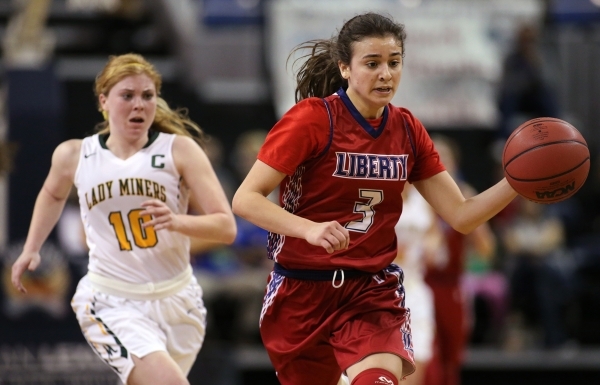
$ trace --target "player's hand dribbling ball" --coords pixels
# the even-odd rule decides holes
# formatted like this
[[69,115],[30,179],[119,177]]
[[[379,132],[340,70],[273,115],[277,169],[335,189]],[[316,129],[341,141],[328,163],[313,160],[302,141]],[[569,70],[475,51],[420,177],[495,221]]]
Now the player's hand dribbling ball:
[[509,137],[506,142],[503,153],[502,162],[505,177],[514,190],[527,199],[540,203],[555,203],[569,198],[580,189],[587,177],[590,167],[590,154],[586,141],[577,129],[567,122],[560,119],[543,117],[530,120],[519,126]]

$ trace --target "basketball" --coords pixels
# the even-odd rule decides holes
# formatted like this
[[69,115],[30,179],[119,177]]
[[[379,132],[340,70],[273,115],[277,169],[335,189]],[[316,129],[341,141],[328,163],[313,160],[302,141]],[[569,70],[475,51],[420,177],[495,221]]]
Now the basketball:
[[568,122],[556,118],[543,117],[530,120],[522,124],[510,135],[505,144],[502,159],[504,174],[511,187],[525,198],[538,203],[554,203],[567,199],[576,193],[582,186],[588,175],[590,167],[590,154],[586,141],[578,130]]

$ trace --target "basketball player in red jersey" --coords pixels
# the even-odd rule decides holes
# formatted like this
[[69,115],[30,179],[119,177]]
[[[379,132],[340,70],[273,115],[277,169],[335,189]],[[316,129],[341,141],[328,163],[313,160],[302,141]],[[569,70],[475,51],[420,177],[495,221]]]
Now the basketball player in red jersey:
[[[296,95],[297,102],[271,130],[253,167],[235,194],[233,201],[234,212],[269,231],[268,251],[275,264],[266,290],[260,322],[261,337],[282,385],[311,384],[335,385],[344,371],[353,385],[394,384],[414,371],[409,310],[404,307],[403,272],[394,264],[397,244],[394,229],[402,210],[401,193],[407,181],[411,181],[442,218],[461,232],[467,233],[496,214],[517,195],[505,180],[473,198],[465,199],[457,185],[446,171],[423,125],[407,110],[389,104],[399,86],[404,50],[405,27],[382,15],[367,13],[349,19],[333,39],[311,41],[296,47],[310,51],[298,73]],[[266,196],[279,185],[280,205],[273,204]]]
[[[487,223],[483,223],[467,235],[461,233],[452,228],[446,222],[439,220],[445,239],[445,244],[428,262],[425,276],[425,280],[433,292],[436,325],[434,343],[433,356],[428,365],[425,376],[424,385],[460,385],[460,375],[469,336],[469,317],[467,303],[461,287],[461,281],[464,270],[467,248],[472,247],[480,257],[491,258],[496,246],[496,239],[491,229]],[[458,179],[459,150],[456,144],[448,138],[437,135],[432,138],[436,149],[447,171],[457,182],[464,195],[468,197],[475,195],[475,190],[469,185]]]

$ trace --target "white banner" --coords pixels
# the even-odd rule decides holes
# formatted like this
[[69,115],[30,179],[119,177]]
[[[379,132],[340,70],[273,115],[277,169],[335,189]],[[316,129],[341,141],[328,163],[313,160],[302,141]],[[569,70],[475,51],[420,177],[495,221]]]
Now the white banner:
[[406,26],[407,37],[405,50],[406,54],[400,87],[392,103],[409,109],[429,128],[495,128],[497,120],[496,86],[500,79],[502,63],[508,45],[519,24],[525,21],[537,21],[542,16],[543,6],[539,0],[325,0],[273,0],[268,3],[267,14],[267,47],[277,112],[280,116],[294,104],[295,76],[297,65],[292,67],[294,56],[288,61],[289,54],[296,45],[311,39],[326,39],[336,34],[345,21],[357,14],[369,11],[387,14]]

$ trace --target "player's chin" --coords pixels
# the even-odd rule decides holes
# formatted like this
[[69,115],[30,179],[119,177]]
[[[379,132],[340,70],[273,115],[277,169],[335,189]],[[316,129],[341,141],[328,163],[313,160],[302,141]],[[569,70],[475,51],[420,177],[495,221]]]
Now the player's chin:
[[151,125],[148,124],[144,122],[140,123],[132,122],[128,122],[127,127],[130,133],[136,135],[136,134],[145,133],[149,130]]
[[379,102],[385,105],[389,103],[393,98],[395,94],[395,90],[393,89],[386,90],[375,89],[372,93],[373,97]]

